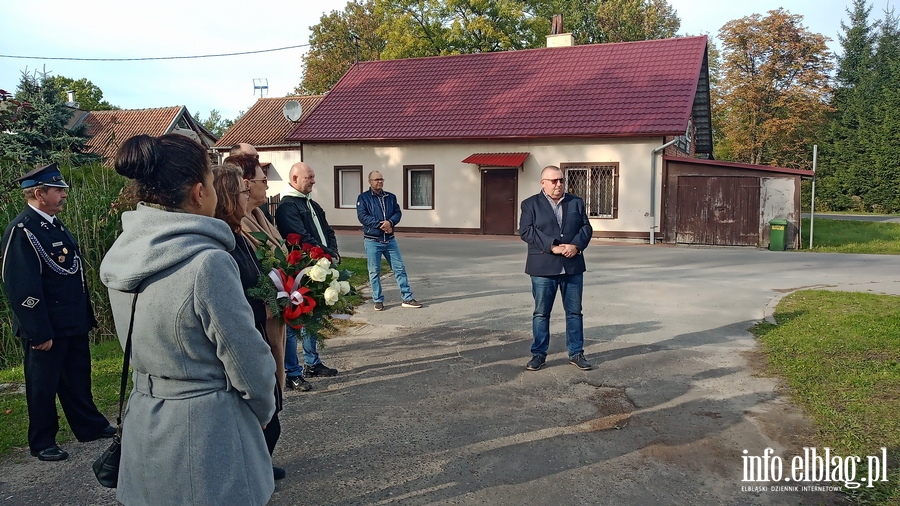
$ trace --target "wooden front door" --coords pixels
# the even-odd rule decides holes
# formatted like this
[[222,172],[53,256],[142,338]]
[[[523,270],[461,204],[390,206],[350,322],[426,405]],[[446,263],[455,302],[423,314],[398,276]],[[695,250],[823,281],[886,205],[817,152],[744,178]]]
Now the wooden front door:
[[517,185],[518,169],[512,168],[508,169],[482,169],[482,221],[481,226],[483,234],[498,235],[514,235],[517,231],[516,217],[517,199]]
[[684,244],[697,244],[731,246],[757,246],[759,241],[760,185],[758,178],[749,177],[678,176],[677,181],[676,242]]

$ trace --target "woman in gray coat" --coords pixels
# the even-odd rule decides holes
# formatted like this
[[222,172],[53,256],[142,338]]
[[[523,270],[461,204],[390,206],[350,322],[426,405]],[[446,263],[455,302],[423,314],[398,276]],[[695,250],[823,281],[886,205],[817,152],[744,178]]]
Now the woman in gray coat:
[[275,363],[265,342],[254,327],[252,312],[243,293],[235,262],[228,253],[235,245],[233,233],[223,221],[212,218],[217,199],[205,150],[191,139],[173,133],[156,138],[143,135],[130,138],[122,146],[115,160],[116,172],[132,179],[140,201],[136,210],[122,214],[123,231],[105,257],[100,268],[101,279],[108,288],[119,340],[125,346],[133,298],[137,295],[131,355],[134,383],[123,422],[123,449],[116,499],[127,505],[266,504],[274,489],[272,465],[262,430],[274,414]]

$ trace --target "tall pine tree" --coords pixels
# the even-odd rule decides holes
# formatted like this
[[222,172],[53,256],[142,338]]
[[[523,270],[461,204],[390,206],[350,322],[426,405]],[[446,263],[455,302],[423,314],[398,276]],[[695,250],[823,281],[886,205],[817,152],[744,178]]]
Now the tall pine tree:
[[838,59],[837,86],[832,102],[835,111],[827,128],[821,154],[818,177],[820,181],[817,197],[820,208],[828,210],[878,212],[900,212],[900,171],[894,149],[900,139],[900,57],[900,31],[897,18],[892,11],[886,11],[884,21],[869,23],[870,6],[863,0],[855,0],[851,9],[847,11],[850,16],[850,25],[842,24],[844,34],[840,37],[843,53]]
[[80,166],[96,161],[98,157],[87,152],[86,124],[70,129],[66,127],[73,113],[61,99],[61,94],[55,82],[45,74],[36,73],[31,75],[23,71],[15,96],[17,100],[30,103],[32,107],[21,112],[8,126],[8,132],[0,136],[0,159],[7,163],[22,165],[26,167],[55,162],[71,166]]

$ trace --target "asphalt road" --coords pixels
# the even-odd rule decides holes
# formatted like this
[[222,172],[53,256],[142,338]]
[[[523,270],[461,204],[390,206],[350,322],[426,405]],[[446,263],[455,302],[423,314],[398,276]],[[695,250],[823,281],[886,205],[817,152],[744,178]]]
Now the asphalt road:
[[[560,307],[554,315],[549,363],[537,373],[523,369],[529,359],[531,300],[529,278],[523,273],[525,245],[515,237],[408,235],[399,238],[415,296],[426,305],[421,309],[401,309],[398,289],[390,276],[384,280],[386,311],[376,313],[365,303],[342,335],[331,339],[321,353],[323,362],[342,371],[334,378],[312,378],[313,392],[288,394],[281,417],[284,432],[275,454],[275,464],[286,468],[289,476],[278,484],[271,505],[461,505],[840,504],[841,497],[833,493],[773,490],[770,483],[743,482],[743,456],[761,456],[768,447],[787,462],[811,442],[811,427],[798,409],[787,401],[775,379],[759,375],[757,346],[747,329],[770,314],[779,299],[794,290],[813,287],[900,294],[900,258],[892,256],[778,252],[748,248],[711,248],[634,245],[596,241],[586,250],[585,307],[586,357],[597,366],[587,373],[567,364]],[[105,444],[63,444],[72,457],[61,463],[41,463],[21,451],[1,463],[0,505],[51,504],[114,504],[113,493],[96,484],[88,466]],[[338,235],[342,254],[362,257],[362,237],[347,233]]]

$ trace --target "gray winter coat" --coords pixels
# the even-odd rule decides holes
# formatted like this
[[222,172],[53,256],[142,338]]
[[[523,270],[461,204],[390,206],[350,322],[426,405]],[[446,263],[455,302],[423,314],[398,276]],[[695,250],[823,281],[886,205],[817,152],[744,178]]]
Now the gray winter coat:
[[198,215],[160,210],[139,204],[137,210],[122,215],[123,231],[102,261],[99,276],[108,289],[117,333],[123,349],[126,341],[134,291],[140,290],[135,313],[131,360],[135,385],[129,398],[123,425],[123,449],[116,499],[127,505],[183,505],[266,504],[274,489],[272,464],[260,426],[268,423],[275,410],[275,363],[265,342],[254,327],[252,313],[241,288],[236,264],[228,252],[234,245],[234,235],[223,221]]

